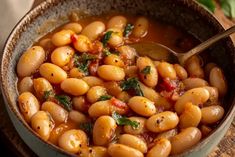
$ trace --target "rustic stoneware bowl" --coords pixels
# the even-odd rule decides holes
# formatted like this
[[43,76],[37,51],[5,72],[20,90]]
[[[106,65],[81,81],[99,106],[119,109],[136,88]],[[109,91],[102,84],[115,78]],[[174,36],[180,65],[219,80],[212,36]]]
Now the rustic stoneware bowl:
[[[68,14],[75,10],[85,15],[97,15],[109,12],[111,10],[131,14],[139,14],[153,17],[159,20],[173,25],[191,34],[199,40],[203,41],[215,34],[224,30],[224,29],[212,15],[196,3],[191,0],[107,0],[47,0],[27,14],[16,26],[10,35],[4,49],[1,64],[1,81],[2,91],[6,105],[7,110],[14,125],[21,137],[25,142],[37,155],[45,157],[51,157],[74,156],[51,144],[40,139],[22,117],[17,106],[17,98],[18,94],[16,85],[17,79],[15,67],[18,60],[21,55],[27,48],[31,46],[34,41],[54,28],[64,23],[68,22]],[[191,149],[178,156],[202,157],[207,155],[218,143],[224,135],[230,125],[234,115],[235,109],[234,105],[235,89],[234,85],[235,67],[234,59],[235,52],[234,47],[230,38],[226,38],[218,43],[208,51],[211,55],[211,60],[215,62],[224,69],[229,85],[229,91],[225,103],[225,109],[226,111],[223,119],[216,129],[205,139]]]

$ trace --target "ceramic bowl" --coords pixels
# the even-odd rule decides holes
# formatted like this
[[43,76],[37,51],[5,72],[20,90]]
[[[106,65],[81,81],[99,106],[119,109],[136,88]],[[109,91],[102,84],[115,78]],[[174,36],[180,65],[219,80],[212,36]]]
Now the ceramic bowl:
[[[19,58],[26,49],[31,46],[33,42],[54,28],[64,23],[68,22],[68,15],[73,11],[80,12],[81,18],[85,15],[97,15],[114,11],[131,14],[145,15],[175,26],[187,32],[192,35],[200,41],[204,41],[213,35],[224,30],[224,29],[215,18],[215,17],[195,2],[191,0],[121,0],[51,0],[47,0],[25,15],[11,33],[7,41],[3,52],[1,64],[1,82],[2,92],[9,115],[18,133],[25,142],[38,156],[49,157],[54,157],[75,156],[64,151],[56,146],[42,140],[38,136],[25,121],[21,115],[17,106],[17,99],[18,95],[16,83],[17,82],[16,69],[16,64]],[[234,105],[235,89],[234,85],[235,67],[234,59],[235,51],[234,46],[230,38],[225,38],[206,51],[211,55],[211,60],[215,62],[222,67],[225,72],[229,85],[229,91],[227,96],[225,99],[225,115],[218,127],[205,139],[191,149],[177,156],[203,157],[207,155],[219,142],[229,127],[234,116],[235,109]]]

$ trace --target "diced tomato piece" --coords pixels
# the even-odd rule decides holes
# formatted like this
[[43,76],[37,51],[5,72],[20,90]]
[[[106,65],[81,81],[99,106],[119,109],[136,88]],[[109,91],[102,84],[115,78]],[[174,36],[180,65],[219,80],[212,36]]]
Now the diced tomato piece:
[[73,43],[77,42],[77,36],[78,35],[75,34],[71,35],[72,44]]
[[110,100],[112,105],[116,106],[117,107],[122,109],[126,109],[127,108],[127,104],[124,102],[120,100],[115,98],[116,97],[112,97]]
[[161,85],[161,87],[167,91],[171,92],[172,91],[176,88],[177,84],[176,86],[176,83],[168,79],[163,79],[163,81]]

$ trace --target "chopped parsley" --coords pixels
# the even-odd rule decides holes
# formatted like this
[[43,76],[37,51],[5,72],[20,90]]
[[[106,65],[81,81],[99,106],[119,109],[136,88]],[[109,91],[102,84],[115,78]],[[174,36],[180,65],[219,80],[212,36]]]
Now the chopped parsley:
[[59,104],[63,105],[64,107],[67,111],[71,111],[72,109],[72,105],[71,98],[69,96],[65,95],[55,95],[55,99],[59,102]]
[[47,100],[51,97],[55,97],[53,96],[55,95],[53,90],[47,90],[49,91],[44,91],[43,99],[46,100]]
[[129,23],[125,26],[124,32],[124,36],[127,37],[130,35],[134,27],[134,25]]
[[203,5],[209,10],[214,13],[215,8],[215,4],[214,4],[213,0],[196,0]]
[[77,68],[79,68],[79,70],[80,70],[86,75],[90,74],[89,73],[88,68],[88,64],[89,66],[90,61],[96,59],[96,56],[85,53],[83,53],[83,54],[79,56],[77,55],[74,56],[74,63]]
[[104,95],[100,96],[101,97],[97,100],[99,101],[103,101],[108,100],[112,98],[112,96],[108,95]]
[[102,37],[102,42],[104,46],[107,46],[108,40],[110,39],[113,32],[114,31],[109,31],[105,33],[103,39]]
[[141,74],[142,73],[145,75],[150,74],[151,68],[151,66],[146,66],[145,68],[141,70]]
[[89,122],[85,122],[87,123],[81,123],[79,126],[79,128],[86,132],[87,134],[92,135],[93,129],[93,125],[94,127],[93,123]]
[[135,78],[130,78],[122,82],[120,86],[124,92],[125,91],[127,90],[134,89],[136,94],[136,95],[140,96],[144,96],[142,89],[140,87],[139,83],[138,78],[133,77]]
[[112,54],[109,50],[105,48],[103,51],[104,56],[108,56]]
[[118,125],[129,125],[134,129],[140,128],[139,127],[140,124],[136,121],[133,121],[124,116],[121,115],[116,112],[114,112],[113,111],[112,116]]

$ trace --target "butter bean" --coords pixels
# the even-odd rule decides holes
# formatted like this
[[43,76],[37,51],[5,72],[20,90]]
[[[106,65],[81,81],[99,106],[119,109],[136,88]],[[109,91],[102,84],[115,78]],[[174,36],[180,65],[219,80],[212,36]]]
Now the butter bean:
[[81,148],[86,147],[88,143],[87,142],[87,137],[85,133],[81,130],[72,129],[72,130],[67,131],[61,135],[58,141],[58,145],[65,150],[71,153],[78,153]]
[[168,157],[171,151],[171,144],[169,140],[164,138],[159,138],[161,139],[158,139],[155,143],[154,147],[149,150],[146,157]]
[[180,128],[197,127],[201,120],[202,116],[202,114],[200,108],[198,106],[194,105],[191,103],[187,103],[184,108],[184,110],[180,116],[180,122],[179,124]]
[[172,129],[176,127],[179,121],[179,119],[177,115],[177,114],[174,113],[170,111],[167,111],[163,112],[156,114],[152,116],[147,120],[146,125],[147,129],[153,132],[157,133],[165,131]]
[[57,104],[51,101],[47,101],[43,103],[41,109],[41,110],[49,112],[55,123],[58,124],[62,123],[67,121],[68,115],[68,113],[64,108]]
[[99,67],[97,72],[98,72],[99,77],[100,77],[105,80],[110,81],[120,81],[124,79],[125,75],[124,70],[121,68],[116,66],[110,65],[103,65]]
[[114,135],[115,130],[117,126],[115,121],[112,117],[108,116],[100,116],[96,121],[94,125],[93,132],[93,141],[95,145],[102,146],[109,144],[109,143],[111,139]]
[[86,26],[83,30],[81,34],[86,36],[92,41],[94,41],[101,33],[105,31],[105,26],[103,22],[99,21],[95,21],[91,23]]
[[34,46],[30,48],[25,52],[23,53],[19,60],[17,64],[17,73],[19,77],[22,77],[29,76],[35,72],[37,72],[36,71],[44,61],[46,56],[44,49],[40,46]]
[[186,103],[191,102],[193,104],[198,106],[199,104],[203,104],[208,100],[210,95],[208,91],[206,89],[202,88],[194,88],[192,89],[187,91],[176,101],[175,106],[175,111],[179,114],[181,114],[184,109]]
[[51,62],[56,65],[60,67],[62,67],[69,63],[70,61],[70,60],[74,54],[74,52],[73,48],[72,48],[69,46],[61,46],[63,47],[59,47],[54,50],[51,55]]
[[148,18],[143,17],[139,17],[136,21],[134,25],[134,28],[132,33],[134,37],[141,38],[147,35],[148,31],[149,23],[147,19]]
[[32,93],[34,89],[33,86],[33,81],[31,77],[24,77],[19,83],[18,87],[19,93],[27,92],[31,92]]
[[134,148],[138,150],[143,153],[147,153],[147,144],[141,139],[136,136],[128,134],[122,134],[119,138],[118,143]]
[[68,78],[66,79],[62,82],[60,86],[63,91],[65,91],[65,92],[75,96],[79,96],[85,94],[89,89],[89,87],[86,82],[81,79],[73,78]]
[[60,83],[67,78],[67,73],[62,69],[58,66],[50,63],[45,63],[41,65],[39,69],[40,74],[45,78],[51,83],[55,84],[59,84]]
[[140,151],[130,147],[120,144],[111,144],[110,146],[109,144],[108,151],[109,155],[112,157],[131,157],[129,156],[134,157],[144,157],[143,153],[140,152]]
[[185,151],[195,145],[200,141],[201,137],[201,133],[199,129],[195,127],[190,127],[188,128],[187,128],[182,131],[177,135],[171,138],[171,143],[172,147],[171,152],[172,155],[179,154]]
[[40,106],[38,101],[37,99],[32,93],[28,92],[23,92],[18,98],[18,103],[20,110],[20,111],[23,115],[26,121],[27,122],[29,123],[32,117],[35,113],[39,111]]
[[54,127],[54,122],[50,116],[51,115],[47,112],[43,111],[39,111],[33,115],[31,119],[31,125],[34,131],[38,133],[40,137],[46,141],[48,140],[51,132]]
[[156,113],[156,108],[154,104],[154,102],[153,102],[148,99],[144,97],[139,96],[135,96],[133,97],[129,100],[128,105],[133,111],[140,115],[148,117],[151,116]]
[[222,107],[218,105],[214,105],[214,106],[203,107],[201,110],[202,114],[202,117],[201,122],[204,124],[212,124],[218,122],[221,118],[222,120],[223,114],[224,116],[224,111],[223,107]]
[[64,46],[70,44],[72,42],[71,37],[74,33],[73,31],[69,30],[62,30],[58,32],[57,31],[54,35],[53,33],[52,39],[51,39],[53,44],[58,47],[60,46]]

